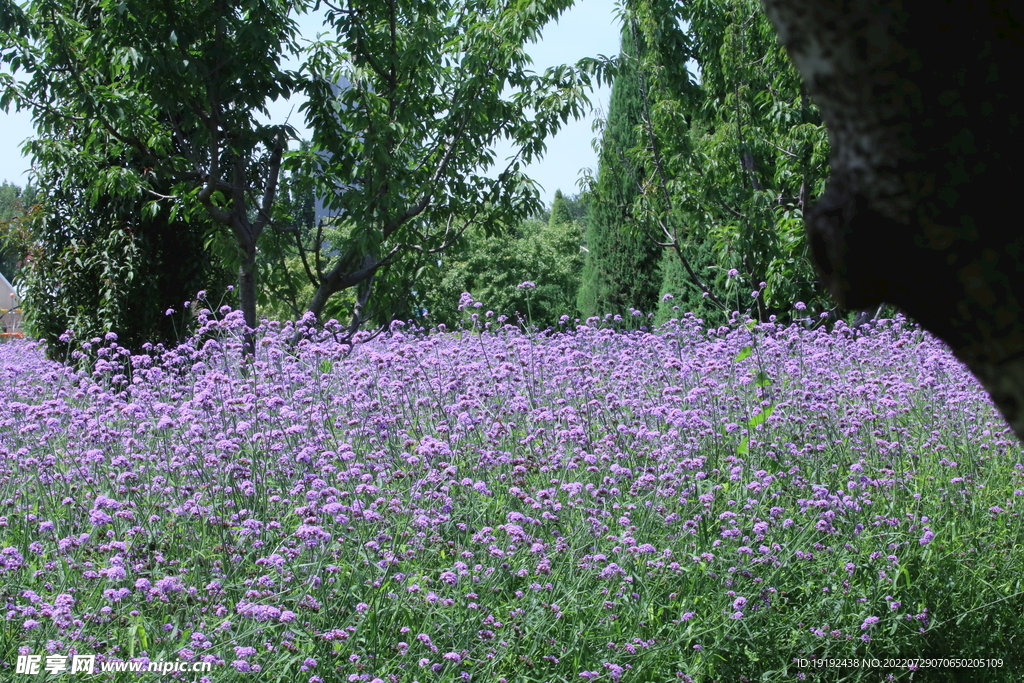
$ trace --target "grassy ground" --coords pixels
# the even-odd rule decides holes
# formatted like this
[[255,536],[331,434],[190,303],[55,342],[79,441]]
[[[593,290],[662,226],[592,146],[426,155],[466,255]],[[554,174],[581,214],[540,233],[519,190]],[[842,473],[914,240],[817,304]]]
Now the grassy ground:
[[[33,342],[0,344],[0,598],[0,677],[7,678],[36,655],[42,680],[48,658],[96,655],[96,672],[120,661],[210,663],[210,672],[165,672],[161,680],[402,681],[880,681],[1019,681],[1024,607],[1021,506],[1024,484],[1021,450],[973,379],[938,342],[902,321],[884,321],[863,333],[745,324],[707,331],[691,318],[653,333],[581,327],[565,334],[529,335],[509,327],[445,334],[403,331],[344,353],[326,334],[291,348],[289,328],[264,329],[254,369],[241,363],[237,314],[228,314],[180,348],[132,356],[112,339],[95,341],[102,359],[92,375],[47,362]],[[139,680],[141,674],[108,672],[86,680]]]

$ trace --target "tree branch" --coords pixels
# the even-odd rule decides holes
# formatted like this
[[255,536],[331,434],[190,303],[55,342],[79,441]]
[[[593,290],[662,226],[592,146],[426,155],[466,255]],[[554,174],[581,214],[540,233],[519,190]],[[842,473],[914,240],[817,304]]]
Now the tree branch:
[[279,133],[278,139],[272,151],[267,173],[267,178],[263,200],[259,210],[256,222],[253,226],[254,233],[257,237],[263,230],[270,219],[270,213],[276,196],[283,153],[284,143]]

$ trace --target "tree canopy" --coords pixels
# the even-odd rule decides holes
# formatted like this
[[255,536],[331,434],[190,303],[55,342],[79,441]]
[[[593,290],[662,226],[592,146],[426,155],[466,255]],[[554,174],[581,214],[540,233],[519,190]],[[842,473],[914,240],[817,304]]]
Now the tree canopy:
[[[305,9],[305,3],[252,0],[236,3],[207,0],[157,4],[129,0],[116,4],[75,0],[37,0],[24,6],[29,30],[11,39],[17,48],[5,56],[13,71],[26,70],[28,79],[7,89],[3,98],[31,111],[38,136],[27,145],[37,166],[44,199],[73,193],[67,206],[93,214],[98,221],[116,224],[135,219],[117,211],[140,212],[143,220],[163,215],[172,224],[183,219],[193,227],[210,222],[231,233],[238,251],[239,300],[248,326],[255,327],[255,256],[257,240],[270,219],[282,157],[294,132],[288,125],[260,122],[268,102],[297,91],[299,74],[282,68],[283,59],[297,50],[294,14]],[[51,235],[81,230],[82,216],[55,210],[44,224]],[[26,298],[30,311],[44,307],[29,294]],[[102,289],[102,283],[88,277],[92,290]],[[29,292],[47,291],[44,283],[38,283]],[[117,261],[116,249],[104,253]],[[95,245],[94,240],[86,238],[86,249]]]
[[[678,306],[712,318],[753,300],[757,316],[787,315],[798,300],[817,312],[829,306],[815,289],[801,226],[802,214],[823,189],[828,147],[823,125],[756,0],[632,0],[623,6],[622,55],[533,72],[525,46],[573,2],[362,0],[320,3],[325,32],[312,41],[300,42],[295,17],[311,8],[304,0],[164,3],[34,0],[21,7],[2,5],[5,75],[0,104],[31,110],[39,135],[30,144],[42,208],[17,248],[34,256],[24,274],[28,320],[51,340],[65,327],[129,329],[132,321],[155,321],[186,298],[175,286],[206,290],[239,305],[247,327],[255,327],[258,313],[344,319],[349,337],[366,324],[446,310],[434,297],[457,282],[490,289],[506,281],[490,265],[508,263],[512,279],[537,283],[538,291],[492,294],[496,305],[517,308],[528,302],[545,322],[577,311],[556,309],[569,282],[583,279],[575,301],[583,315],[656,311],[663,320]],[[613,98],[602,136],[598,176],[585,201],[558,196],[544,227],[531,220],[543,212],[536,188],[522,170],[544,152],[546,139],[587,109],[590,85],[614,74]],[[267,103],[301,93],[307,99],[299,111],[313,136],[301,146],[291,125],[265,122]],[[531,270],[550,254],[557,253],[550,290]],[[498,159],[494,148],[503,139],[513,142],[510,157]],[[151,334],[168,338],[168,325],[145,323]],[[562,271],[583,256],[587,264],[570,276]],[[224,270],[236,272],[237,284],[229,294]],[[75,296],[52,282],[74,280]],[[497,238],[523,253],[505,253]]]
[[[97,220],[105,213],[111,226],[132,221],[123,211],[173,223],[180,220],[201,231],[208,246],[227,241],[233,248],[220,251],[238,271],[238,300],[248,327],[256,327],[258,245],[268,228],[287,234],[314,292],[306,307],[318,316],[331,296],[353,288],[352,328],[371,318],[371,293],[380,316],[388,316],[411,287],[418,258],[443,252],[471,224],[494,233],[537,211],[540,199],[521,167],[544,152],[544,139],[585,109],[591,80],[586,64],[533,73],[523,46],[572,2],[553,0],[525,5],[454,0],[426,5],[412,1],[324,3],[328,33],[300,49],[294,17],[309,8],[303,1],[192,2],[155,5],[132,1],[116,4],[78,0],[39,0],[5,14],[5,40],[14,46],[2,54],[15,73],[28,73],[25,81],[6,80],[2,104],[30,109],[39,136],[28,145],[41,176],[42,197],[66,196]],[[311,229],[297,230],[277,193],[283,167],[290,169],[331,209],[332,217]],[[309,100],[301,107],[314,136],[309,148],[288,151],[296,132],[287,124],[263,123],[267,102],[302,91]],[[53,213],[39,230],[72,234],[86,218],[67,210]],[[494,144],[502,138],[512,139],[516,149],[510,160],[495,160]],[[286,57],[297,56],[302,67],[291,71],[282,66]],[[491,178],[484,169],[497,164],[500,172]],[[102,280],[86,278],[98,293]]]
[[642,176],[642,188],[633,207],[634,214],[658,226],[658,240],[676,253],[682,273],[671,276],[675,284],[662,291],[694,302],[693,296],[708,292],[702,313],[709,315],[735,306],[741,289],[749,301],[749,293],[767,283],[755,306],[758,316],[786,315],[797,300],[820,310],[829,306],[816,289],[802,228],[802,213],[822,191],[828,170],[828,141],[820,116],[756,0],[719,0],[702,4],[670,0],[638,0],[626,4],[625,21],[631,21],[647,47],[629,59],[637,75],[640,116],[635,143],[624,153]]
[[[453,1],[434,3],[428,12],[417,2],[375,0],[328,7],[326,18],[335,35],[314,45],[305,66],[310,100],[302,107],[314,132],[310,150],[290,160],[314,179],[335,224],[344,226],[329,247],[337,256],[321,255],[322,232],[319,228],[310,245],[300,243],[307,275],[317,289],[308,309],[319,317],[329,296],[353,286],[359,292],[353,302],[354,325],[380,311],[393,312],[396,299],[408,298],[413,279],[408,268],[389,268],[400,262],[422,265],[424,256],[443,253],[471,225],[492,236],[540,210],[538,192],[521,168],[544,153],[544,141],[569,119],[585,112],[591,78],[583,68],[561,67],[533,74],[524,45],[537,38],[542,27],[572,3],[568,0],[551,0],[527,4]],[[494,147],[504,137],[515,146],[510,159],[496,160]],[[377,307],[367,307],[373,293]]]

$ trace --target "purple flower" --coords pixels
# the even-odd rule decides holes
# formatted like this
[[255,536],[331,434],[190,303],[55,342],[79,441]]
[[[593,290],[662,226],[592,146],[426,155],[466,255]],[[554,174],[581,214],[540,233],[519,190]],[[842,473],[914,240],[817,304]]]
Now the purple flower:
[[90,523],[95,526],[103,526],[112,522],[114,518],[101,510],[94,509],[90,511],[89,516]]
[[164,594],[183,591],[185,587],[184,583],[180,577],[165,577],[165,578],[158,580],[156,584],[156,589]]
[[617,681],[621,679],[624,669],[620,666],[613,663],[602,663],[609,671],[610,676],[613,681]]
[[865,630],[880,620],[878,616],[868,616],[863,622],[860,626],[861,630]]
[[322,543],[329,543],[331,539],[331,534],[322,529],[321,527],[307,524],[303,524],[298,527],[294,535],[299,538],[304,540],[306,545],[311,546],[316,546]]
[[282,616],[282,612],[279,608],[269,605],[258,604],[245,601],[240,601],[236,606],[236,611],[239,615],[262,622],[277,620]]
[[127,575],[125,569],[120,566],[112,566],[100,572],[105,575],[108,580],[117,581],[125,579]]
[[[9,620],[65,634],[167,601],[190,631],[211,635],[184,643],[195,652],[214,651],[218,639],[264,629],[265,641],[303,664],[306,654],[272,631],[301,626],[348,653],[374,598],[397,609],[468,610],[477,646],[456,650],[461,666],[442,655],[455,645],[414,636],[428,625],[391,638],[392,654],[444,670],[466,668],[466,657],[502,652],[512,623],[522,624],[530,605],[542,603],[551,619],[570,611],[544,576],[567,565],[609,620],[630,609],[647,574],[707,573],[731,593],[714,619],[754,617],[777,596],[746,581],[765,566],[789,566],[795,577],[826,567],[890,584],[899,551],[911,562],[928,547],[904,548],[908,528],[926,545],[935,536],[927,521],[888,512],[916,460],[901,434],[917,402],[927,401],[941,429],[916,450],[936,453],[942,473],[957,467],[938,446],[961,439],[1002,455],[1010,438],[992,428],[984,394],[939,342],[902,321],[881,320],[853,336],[847,326],[774,325],[753,326],[741,312],[723,322],[682,315],[660,332],[629,331],[603,315],[537,336],[484,317],[472,335],[420,329],[421,320],[393,323],[378,336],[342,346],[346,325],[312,319],[260,327],[254,367],[244,362],[241,313],[206,302],[210,310],[193,308],[200,334],[171,349],[152,344],[129,352],[86,329],[68,340],[98,338],[92,349],[106,364],[96,376],[45,361],[41,350],[0,343],[0,451],[10,491],[0,503],[0,528],[40,529],[39,537],[0,552],[0,579],[36,590],[8,595]],[[388,580],[352,587],[353,629],[316,627],[333,607],[322,596],[344,594],[350,574],[327,557],[365,562]],[[942,499],[980,502],[985,495],[973,470],[951,485],[944,475],[920,492],[929,511]],[[217,529],[225,560],[195,574],[184,553],[195,529]],[[608,654],[627,658],[578,677],[622,680],[644,645],[623,641]],[[57,604],[51,566],[101,604]],[[759,364],[772,368],[772,386],[762,386],[757,369],[730,362],[755,334]],[[26,507],[16,493],[45,486],[60,512]],[[748,427],[771,404],[780,430]],[[523,582],[505,595],[491,593],[493,581],[505,575]],[[708,445],[726,433],[737,442],[711,459]],[[367,683],[377,674],[364,655],[358,675]],[[874,631],[846,626],[838,637],[851,640]],[[901,603],[889,595],[882,605],[905,621]],[[848,459],[835,456],[836,437],[848,445]],[[666,533],[653,533],[645,520],[653,514]],[[467,293],[461,302],[472,316],[478,303]],[[1015,509],[993,505],[990,515],[1009,516]],[[255,671],[255,655],[234,656]],[[122,359],[132,371],[114,382]],[[674,618],[684,624],[696,618],[692,610]],[[783,386],[790,401],[780,401],[773,390]],[[695,609],[674,595],[678,609]],[[809,307],[797,301],[792,318]],[[628,320],[648,314],[629,308]]]

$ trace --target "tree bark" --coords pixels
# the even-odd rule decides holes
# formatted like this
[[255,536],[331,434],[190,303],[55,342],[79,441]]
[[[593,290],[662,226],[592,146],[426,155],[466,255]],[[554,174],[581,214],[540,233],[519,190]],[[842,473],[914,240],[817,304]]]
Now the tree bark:
[[307,310],[314,316],[317,321],[320,321],[326,303],[330,297],[334,293],[329,287],[322,285],[317,288]]
[[349,259],[343,259],[322,277],[307,310],[313,314],[317,322],[321,322],[324,307],[331,296],[344,289],[354,286],[358,287],[356,302],[353,312],[353,317],[348,326],[348,336],[351,337],[362,325],[372,289],[373,279],[380,262],[374,254],[368,252],[362,256],[359,267],[351,268]]
[[244,333],[244,352],[246,357],[253,358],[255,351],[255,342],[254,331],[258,323],[257,319],[256,262],[256,240],[251,240],[239,245],[243,251],[243,258],[239,270],[239,304],[243,315],[243,319],[247,328]]
[[1024,60],[1024,4],[1007,1],[940,1],[924,4],[887,0],[762,0],[825,122],[831,144],[831,175],[826,192],[805,216],[812,257],[824,285],[843,309],[871,309],[884,302],[898,306],[945,342],[979,379],[1019,438],[1024,439],[1024,268],[1024,233],[1015,227],[1018,218],[1019,164],[1024,148],[1016,103]]

